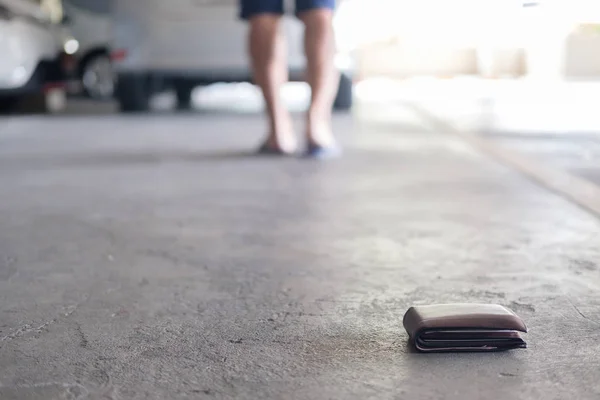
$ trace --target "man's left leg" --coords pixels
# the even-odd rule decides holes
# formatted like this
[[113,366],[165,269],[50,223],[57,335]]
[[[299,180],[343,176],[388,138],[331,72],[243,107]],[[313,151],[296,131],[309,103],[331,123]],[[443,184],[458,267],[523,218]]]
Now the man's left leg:
[[335,41],[332,23],[335,0],[297,0],[297,12],[299,17],[303,22],[306,28],[304,45],[307,59],[307,80],[311,88],[311,104],[307,116],[307,139],[310,147],[331,148],[337,146],[332,131],[332,109],[339,83],[339,74],[334,65]]

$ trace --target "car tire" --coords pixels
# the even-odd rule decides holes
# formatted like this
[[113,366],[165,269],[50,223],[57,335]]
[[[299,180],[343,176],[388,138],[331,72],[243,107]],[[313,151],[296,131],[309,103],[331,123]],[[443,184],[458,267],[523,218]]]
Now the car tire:
[[182,110],[190,110],[192,107],[192,94],[194,87],[193,85],[186,83],[180,83],[175,85],[175,89],[177,101],[177,109]]
[[0,113],[5,114],[15,113],[22,114],[53,114],[62,112],[66,109],[67,103],[66,92],[62,89],[56,89],[43,93],[43,92],[5,98],[0,100]]
[[42,93],[38,93],[25,96],[19,100],[18,105],[18,112],[29,114],[46,114],[49,110],[46,96]]
[[140,74],[127,74],[118,76],[115,94],[118,102],[120,111],[128,113],[139,112],[144,112],[150,110],[150,101],[151,93],[149,80],[147,76]]
[[110,59],[108,54],[104,52],[98,52],[85,58],[80,68],[80,76],[83,92],[85,96],[92,99],[105,101],[113,98],[115,89],[115,81]]
[[337,111],[347,111],[351,109],[353,102],[353,83],[351,77],[345,74],[341,74],[340,81],[337,94],[335,99],[333,108]]
[[18,103],[18,98],[13,96],[8,96],[10,97],[4,97],[0,98],[0,115],[10,114],[10,113],[14,111]]

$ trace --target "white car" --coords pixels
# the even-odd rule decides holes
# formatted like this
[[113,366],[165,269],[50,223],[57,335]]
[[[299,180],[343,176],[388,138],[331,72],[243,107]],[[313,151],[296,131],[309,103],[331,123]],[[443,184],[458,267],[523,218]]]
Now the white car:
[[69,29],[79,43],[77,74],[77,78],[81,81],[83,92],[89,97],[100,100],[112,99],[114,92],[114,76],[109,55],[108,47],[111,35],[110,10],[110,4],[108,0],[63,0],[62,5],[64,16],[64,20]]
[[[183,108],[189,107],[192,90],[195,86],[215,82],[234,82],[251,81],[251,75],[246,47],[247,24],[238,18],[238,0],[118,0],[113,2],[112,12],[113,36],[111,47],[111,56],[117,77],[116,97],[123,112],[148,111],[150,97],[156,91],[170,86],[176,90],[179,106]],[[303,49],[303,25],[293,17],[285,18],[284,30],[288,39],[290,79],[302,81],[305,64]],[[336,58],[336,64],[342,73],[335,108],[342,110],[350,108],[352,101],[352,60],[348,51],[340,51]],[[339,39],[341,23],[335,21],[336,39]],[[337,10],[336,19],[341,15]]]
[[77,50],[78,44],[59,23],[53,23],[50,17],[38,3],[27,0],[0,0],[0,112],[5,112],[22,107],[32,111],[57,111],[64,107],[66,82],[69,77],[69,69],[74,66],[73,55]]

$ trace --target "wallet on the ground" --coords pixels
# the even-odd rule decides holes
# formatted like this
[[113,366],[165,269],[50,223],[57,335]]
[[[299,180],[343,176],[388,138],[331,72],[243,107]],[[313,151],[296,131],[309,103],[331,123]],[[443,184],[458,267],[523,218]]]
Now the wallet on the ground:
[[438,305],[417,306],[411,307],[404,316],[403,323],[406,330],[418,351],[429,352],[478,351],[484,352],[506,350],[526,347],[526,342],[520,337],[519,332],[527,332],[526,324],[514,312],[500,305],[486,304],[442,304]]

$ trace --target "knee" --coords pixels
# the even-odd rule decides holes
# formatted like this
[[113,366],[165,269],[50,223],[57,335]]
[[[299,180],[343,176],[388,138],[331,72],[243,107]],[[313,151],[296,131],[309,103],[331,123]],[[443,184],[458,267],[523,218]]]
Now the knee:
[[332,26],[333,15],[333,11],[328,8],[315,8],[317,9],[308,10],[301,13],[299,17],[307,28],[326,28]]
[[278,31],[279,25],[280,16],[278,15],[265,13],[252,16],[249,20],[250,26],[252,31],[256,33],[267,34],[274,34]]

